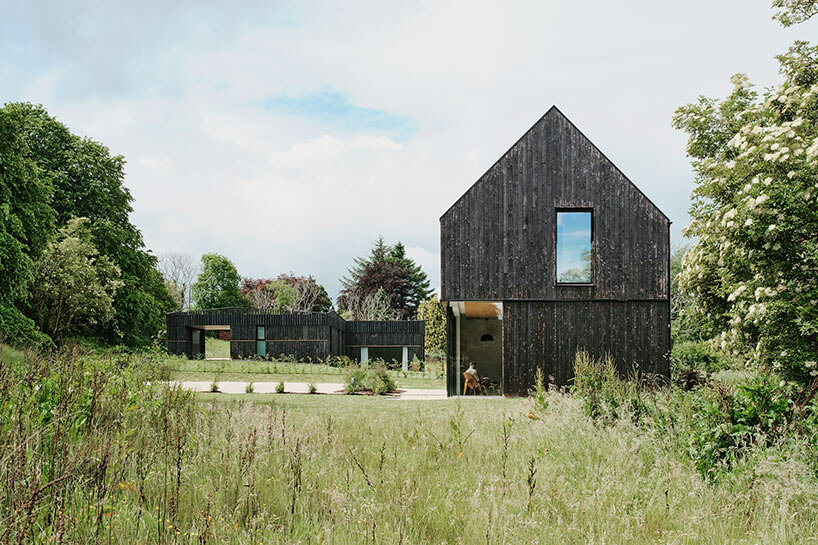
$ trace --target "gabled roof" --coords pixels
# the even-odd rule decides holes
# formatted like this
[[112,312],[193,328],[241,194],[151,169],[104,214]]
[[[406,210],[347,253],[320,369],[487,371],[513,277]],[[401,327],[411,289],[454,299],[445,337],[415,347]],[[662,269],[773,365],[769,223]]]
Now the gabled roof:
[[518,140],[489,167],[484,174],[479,177],[440,217],[441,221],[488,173],[499,163],[532,131],[541,123],[548,118],[554,116],[558,116],[568,122],[572,128],[576,130],[591,146],[594,149],[640,194],[670,223],[671,223],[666,214],[635,184],[580,130],[556,105],[552,105],[533,125],[518,138]]

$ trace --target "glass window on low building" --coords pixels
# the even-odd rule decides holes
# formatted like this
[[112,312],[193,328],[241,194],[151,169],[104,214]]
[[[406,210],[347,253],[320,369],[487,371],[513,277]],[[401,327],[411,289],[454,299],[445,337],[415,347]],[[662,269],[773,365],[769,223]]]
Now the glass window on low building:
[[592,212],[588,210],[562,210],[557,212],[556,261],[556,280],[558,284],[593,284],[592,258]]
[[257,326],[256,339],[256,355],[262,357],[266,357],[265,326]]

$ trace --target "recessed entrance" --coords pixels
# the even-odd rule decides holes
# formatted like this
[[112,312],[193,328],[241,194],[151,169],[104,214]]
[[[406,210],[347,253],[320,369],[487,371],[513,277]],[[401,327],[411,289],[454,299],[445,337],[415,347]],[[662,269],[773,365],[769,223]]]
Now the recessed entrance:
[[[503,347],[502,302],[452,302],[451,306],[455,316],[456,356],[457,363],[456,382],[457,394],[463,395],[465,379],[462,375],[474,361],[479,378],[489,380],[483,393],[498,395],[502,394],[503,374]],[[475,393],[466,388],[467,395]]]

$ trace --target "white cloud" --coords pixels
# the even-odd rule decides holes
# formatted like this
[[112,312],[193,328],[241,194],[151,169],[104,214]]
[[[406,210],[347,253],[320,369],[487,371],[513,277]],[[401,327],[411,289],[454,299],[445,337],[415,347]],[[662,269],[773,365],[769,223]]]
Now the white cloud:
[[[673,109],[701,94],[724,95],[732,72],[745,71],[762,86],[776,80],[774,56],[796,38],[809,38],[817,26],[812,23],[785,30],[769,20],[769,7],[731,0],[716,4],[703,0],[674,5],[634,0],[593,4],[561,2],[478,2],[388,3],[387,2],[214,4],[109,3],[102,7],[79,4],[59,10],[31,1],[0,23],[0,97],[40,102],[76,132],[96,138],[127,158],[127,183],[135,198],[133,219],[154,251],[221,252],[234,260],[242,274],[259,277],[289,271],[314,274],[333,294],[354,256],[366,255],[378,234],[391,243],[401,240],[437,285],[439,278],[439,216],[554,102],[679,226],[684,224],[692,178],[684,152],[684,137],[669,126]],[[351,106],[407,119],[414,130],[407,139],[386,128],[351,127],[330,122],[326,116],[290,115],[262,107],[270,97],[308,95],[328,90],[343,96]]]

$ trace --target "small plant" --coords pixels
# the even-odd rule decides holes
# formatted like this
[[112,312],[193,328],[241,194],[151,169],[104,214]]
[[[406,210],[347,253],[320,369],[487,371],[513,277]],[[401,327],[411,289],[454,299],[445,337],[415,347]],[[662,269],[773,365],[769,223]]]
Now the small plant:
[[283,380],[282,380],[276,385],[275,389],[276,393],[284,393],[285,391],[285,385]]
[[217,393],[220,391],[219,388],[219,384],[218,379],[214,379],[212,383],[211,381],[210,388],[210,392],[213,393]]
[[253,382],[250,382],[246,385],[245,389],[245,393],[250,394],[251,394],[255,391],[254,390]]
[[354,361],[346,355],[340,356],[328,356],[325,361],[325,364],[330,367],[334,367],[344,369],[354,365]]
[[528,511],[532,511],[532,501],[536,486],[536,474],[537,470],[536,465],[536,456],[533,456],[529,459],[528,468],[527,484],[528,488]]
[[316,394],[317,392],[317,388],[315,384],[313,383],[309,383],[308,386],[308,393],[311,394]]
[[547,388],[544,381],[544,374],[541,368],[536,368],[536,377],[534,389],[531,393],[531,397],[535,409],[542,412],[546,411],[548,407],[548,401],[546,398]]

